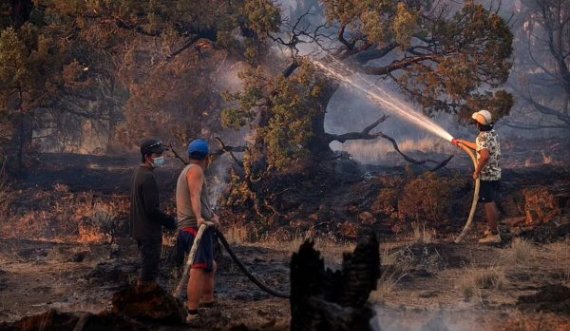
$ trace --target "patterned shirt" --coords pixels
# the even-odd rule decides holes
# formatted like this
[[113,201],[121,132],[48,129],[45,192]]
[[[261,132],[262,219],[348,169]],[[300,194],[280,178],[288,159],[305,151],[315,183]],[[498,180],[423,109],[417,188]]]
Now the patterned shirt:
[[501,152],[500,149],[500,145],[498,136],[494,130],[489,131],[481,131],[476,139],[476,144],[477,160],[478,162],[480,157],[479,152],[483,149],[487,149],[489,153],[489,159],[487,163],[483,168],[480,174],[480,179],[486,181],[495,181],[500,180],[501,176],[500,159]]

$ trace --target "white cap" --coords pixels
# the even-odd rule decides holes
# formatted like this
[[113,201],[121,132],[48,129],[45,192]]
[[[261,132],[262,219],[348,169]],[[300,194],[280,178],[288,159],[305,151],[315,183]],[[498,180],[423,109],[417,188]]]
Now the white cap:
[[487,110],[481,110],[472,114],[472,118],[480,124],[484,125],[488,125],[492,123],[492,117],[491,113]]

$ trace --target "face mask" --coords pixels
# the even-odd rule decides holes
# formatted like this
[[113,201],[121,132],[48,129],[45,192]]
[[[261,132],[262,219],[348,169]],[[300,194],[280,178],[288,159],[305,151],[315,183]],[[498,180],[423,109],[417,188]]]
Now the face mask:
[[157,168],[162,167],[164,166],[165,162],[164,156],[160,156],[160,157],[155,158],[153,162],[153,166]]

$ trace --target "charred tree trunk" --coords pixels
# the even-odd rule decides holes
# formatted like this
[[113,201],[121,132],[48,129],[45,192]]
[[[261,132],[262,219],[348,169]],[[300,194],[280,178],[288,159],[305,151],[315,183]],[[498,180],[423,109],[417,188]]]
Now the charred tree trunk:
[[312,125],[314,136],[311,140],[308,145],[309,150],[316,160],[329,159],[332,155],[332,151],[330,148],[330,141],[324,127],[326,112],[330,100],[338,88],[338,84],[328,80],[323,87],[323,93],[315,107],[318,111],[318,115],[314,119]]
[[246,154],[247,156],[244,161],[245,178],[245,182],[249,191],[255,213],[259,217],[266,219],[267,208],[263,208],[268,204],[264,202],[265,195],[263,192],[263,180],[268,169],[267,154],[267,150],[262,130],[269,124],[270,116],[268,110],[272,106],[268,103],[261,111],[257,120],[257,130],[253,146],[247,150]]
[[290,298],[291,312],[291,331],[325,331],[371,330],[370,320],[375,314],[367,302],[370,292],[376,289],[377,281],[380,276],[380,263],[379,244],[376,236],[370,235],[359,243],[353,253],[344,255],[342,270],[334,272],[324,268],[324,263],[318,251],[314,250],[312,242],[305,242],[300,248],[298,253],[293,254],[291,261],[291,294]]
[[18,90],[18,96],[17,107],[19,116],[18,117],[19,122],[18,125],[18,133],[17,138],[18,136],[17,159],[17,168],[18,166],[17,172],[20,173],[23,169],[23,154],[24,146],[25,116],[23,108],[23,93],[20,87]]
[[23,173],[25,168],[24,155],[29,149],[32,143],[33,129],[33,125],[31,116],[25,111],[23,104],[23,92],[20,87],[18,90],[18,99],[16,104],[16,108],[18,113],[16,127],[19,129],[15,138],[16,153],[17,167],[14,172],[19,175]]
[[18,28],[24,24],[28,20],[33,9],[34,5],[32,0],[9,0],[10,8],[11,8],[10,13],[12,24],[14,27]]

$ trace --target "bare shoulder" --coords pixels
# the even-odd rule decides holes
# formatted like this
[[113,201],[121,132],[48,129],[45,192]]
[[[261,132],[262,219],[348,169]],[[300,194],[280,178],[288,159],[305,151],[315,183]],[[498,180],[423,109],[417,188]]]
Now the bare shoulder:
[[204,176],[204,173],[201,167],[199,166],[193,166],[188,169],[186,176],[188,180],[202,180]]

